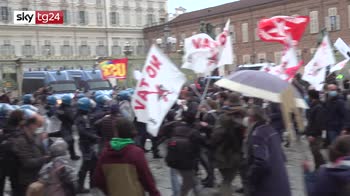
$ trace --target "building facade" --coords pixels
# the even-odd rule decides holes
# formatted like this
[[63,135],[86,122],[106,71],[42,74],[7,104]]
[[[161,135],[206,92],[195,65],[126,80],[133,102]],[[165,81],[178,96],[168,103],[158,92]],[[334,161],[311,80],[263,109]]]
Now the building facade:
[[[219,6],[182,14],[165,25],[161,25],[145,28],[144,35],[149,47],[153,43],[155,43],[155,39],[164,37],[164,29],[170,30],[170,35],[177,38],[177,44],[172,49],[173,53],[180,49],[184,39],[193,35],[199,32],[201,20],[214,26],[215,35],[221,32],[227,20],[231,18],[230,31],[234,47],[235,59],[235,65],[252,63],[267,62],[265,61],[280,63],[283,48],[282,44],[262,42],[257,34],[257,25],[260,19],[281,15],[288,15],[292,16],[299,15],[303,15],[310,16],[310,23],[304,34],[302,39],[298,46],[297,51],[300,60],[309,61],[316,49],[318,41],[320,37],[320,33],[324,28],[328,31],[331,41],[334,43],[338,37],[342,38],[348,43],[350,43],[350,0],[251,0],[242,0],[235,2],[226,4]],[[233,70],[235,66],[232,66],[228,69]]]
[[[143,30],[144,26],[158,23],[167,11],[167,0],[1,0],[0,5],[0,60],[4,59],[24,57],[38,59],[84,59],[100,57],[123,56],[123,50],[126,45],[130,45],[132,51],[131,55],[140,56],[145,55],[145,45],[143,37]],[[13,25],[13,11],[17,10],[63,10],[64,14],[64,25]]]

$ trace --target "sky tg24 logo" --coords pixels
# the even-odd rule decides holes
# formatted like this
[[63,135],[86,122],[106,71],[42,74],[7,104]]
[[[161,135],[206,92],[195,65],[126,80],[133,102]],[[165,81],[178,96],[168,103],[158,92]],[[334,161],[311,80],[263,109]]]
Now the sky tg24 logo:
[[14,24],[63,24],[64,22],[64,16],[63,11],[14,11]]

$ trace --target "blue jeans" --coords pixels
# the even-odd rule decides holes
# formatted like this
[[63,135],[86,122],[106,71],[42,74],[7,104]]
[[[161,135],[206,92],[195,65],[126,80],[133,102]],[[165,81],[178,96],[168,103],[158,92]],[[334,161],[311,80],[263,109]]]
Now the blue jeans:
[[329,140],[330,144],[332,144],[336,139],[339,135],[339,131],[327,131],[327,136]]
[[170,175],[172,188],[173,194],[173,196],[179,196],[180,194],[181,185],[179,181],[178,174],[177,170],[172,168],[170,168]]

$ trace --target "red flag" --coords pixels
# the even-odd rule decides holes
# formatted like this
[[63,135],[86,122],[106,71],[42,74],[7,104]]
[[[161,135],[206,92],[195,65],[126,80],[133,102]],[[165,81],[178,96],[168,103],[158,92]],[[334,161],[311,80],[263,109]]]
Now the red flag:
[[299,42],[309,22],[309,17],[307,16],[299,16],[295,17],[289,16],[273,16],[275,17],[260,20],[258,27],[259,31],[259,36],[263,41],[272,42],[279,42],[283,44],[286,44],[288,35],[292,36],[291,37],[294,42]]

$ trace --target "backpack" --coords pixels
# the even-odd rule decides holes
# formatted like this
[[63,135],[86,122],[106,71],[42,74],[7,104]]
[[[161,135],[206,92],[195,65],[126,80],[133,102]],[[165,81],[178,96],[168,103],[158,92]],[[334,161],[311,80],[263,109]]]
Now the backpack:
[[180,126],[180,127],[175,128],[175,132],[180,131],[187,134],[175,134],[168,140],[167,147],[167,155],[165,159],[166,162],[168,166],[175,169],[186,170],[188,170],[195,169],[198,155],[197,147],[196,144],[192,141],[191,136],[194,130],[188,127],[184,126]]

